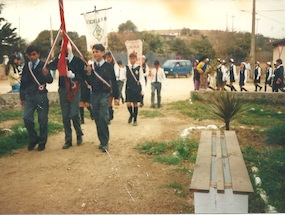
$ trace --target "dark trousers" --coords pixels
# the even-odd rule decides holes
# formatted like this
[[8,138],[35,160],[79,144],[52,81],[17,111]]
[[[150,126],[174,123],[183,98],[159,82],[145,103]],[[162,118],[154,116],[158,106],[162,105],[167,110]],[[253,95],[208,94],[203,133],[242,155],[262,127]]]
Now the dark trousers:
[[151,83],[151,106],[154,106],[155,94],[155,90],[157,93],[157,106],[160,107],[161,103],[161,83],[159,82],[155,82]]
[[[23,117],[24,122],[25,126],[28,131],[30,140],[30,143],[38,143],[44,145],[45,145],[47,141],[48,131],[48,121],[49,101],[47,95],[48,94],[36,94],[34,95],[27,95],[25,98],[25,103]],[[34,114],[36,110],[38,114],[38,122],[40,126],[39,131],[39,136],[35,129]]]
[[110,93],[102,92],[95,92],[97,93],[92,93],[92,97],[91,101],[93,113],[94,121],[95,119],[95,124],[97,129],[97,133],[100,143],[101,146],[107,146],[109,141],[109,130],[108,126],[109,122],[109,103]]
[[61,109],[62,115],[62,119],[64,127],[65,135],[65,143],[70,144],[72,144],[72,137],[71,120],[77,136],[78,137],[83,135],[81,128],[79,113],[80,93],[80,88],[74,97],[73,100],[69,101],[65,98],[67,93],[65,88],[61,87],[60,87],[58,91],[59,95]]
[[119,80],[117,82],[119,94],[118,98],[120,101],[122,94],[122,90],[124,82]]

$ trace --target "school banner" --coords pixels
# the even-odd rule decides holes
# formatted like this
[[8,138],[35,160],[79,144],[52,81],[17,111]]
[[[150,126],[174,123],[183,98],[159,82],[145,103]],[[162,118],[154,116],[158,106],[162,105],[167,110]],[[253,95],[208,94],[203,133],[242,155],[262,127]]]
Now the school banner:
[[87,46],[87,50],[91,50],[93,46],[93,45],[101,43],[106,49],[107,47],[108,25],[108,9],[102,9],[104,10],[99,10],[83,14],[86,26],[86,34]]
[[[142,46],[143,44],[141,40],[127,40],[125,43],[127,51],[127,53],[128,57],[131,53],[133,53],[137,54],[137,61],[136,63],[141,65],[142,55]],[[129,61],[129,57],[128,59],[128,63],[130,63]]]

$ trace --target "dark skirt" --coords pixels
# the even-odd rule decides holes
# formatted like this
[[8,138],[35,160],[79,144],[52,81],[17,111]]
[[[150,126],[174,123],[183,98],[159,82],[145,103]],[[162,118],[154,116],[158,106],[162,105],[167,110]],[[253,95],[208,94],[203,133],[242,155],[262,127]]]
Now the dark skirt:
[[271,84],[272,80],[272,78],[269,79],[271,80],[267,80],[267,77],[265,80],[265,84]]
[[128,86],[127,84],[126,89],[126,100],[124,101],[129,102],[141,102],[142,97],[141,94],[141,85],[134,85]]
[[90,103],[91,94],[90,90],[87,86],[86,83],[82,83],[84,84],[81,84],[81,96],[80,100],[81,102]]

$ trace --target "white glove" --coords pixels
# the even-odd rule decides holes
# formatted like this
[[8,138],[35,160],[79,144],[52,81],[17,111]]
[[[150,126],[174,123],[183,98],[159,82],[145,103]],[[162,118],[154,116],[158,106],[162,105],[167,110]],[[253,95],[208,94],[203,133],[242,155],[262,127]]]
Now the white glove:
[[68,70],[67,73],[67,77],[72,79],[75,78],[75,74],[70,70]]

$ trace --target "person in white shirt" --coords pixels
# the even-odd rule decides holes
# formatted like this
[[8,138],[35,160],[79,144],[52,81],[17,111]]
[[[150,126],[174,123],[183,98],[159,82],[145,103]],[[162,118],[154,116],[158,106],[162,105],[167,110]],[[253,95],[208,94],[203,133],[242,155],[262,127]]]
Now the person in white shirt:
[[[145,55],[142,55],[142,67],[144,75],[145,81],[145,85],[147,85],[147,77],[149,74],[149,66],[147,64],[147,59]],[[142,95],[142,99],[140,103],[140,107],[143,107],[144,105],[144,95]]]
[[237,77],[236,72],[236,66],[234,64],[234,59],[231,58],[229,61],[229,79],[230,83],[229,86],[227,85],[229,88],[230,86],[231,91],[237,91],[233,85],[233,84],[235,81]]
[[247,83],[248,81],[250,77],[249,77],[251,73],[251,67],[250,63],[248,59],[246,59],[245,64],[245,68],[247,75]]
[[157,93],[157,108],[160,108],[161,106],[161,91],[163,82],[167,79],[166,78],[164,71],[160,66],[160,64],[158,60],[157,59],[154,63],[154,69],[152,69],[150,73],[151,77],[151,108],[152,108],[156,107],[154,106],[155,94],[155,90]]
[[117,82],[119,93],[119,98],[118,96],[119,102],[121,98],[123,105],[124,103],[124,99],[122,95],[122,90],[126,77],[126,67],[121,63],[123,62],[119,60],[117,63],[118,64],[118,68],[115,68],[115,74]]
[[226,61],[224,60],[222,60],[222,66],[221,67],[223,75],[222,79],[223,81],[223,90],[227,91],[226,90],[225,87],[227,82],[228,76],[228,68],[226,66]]

